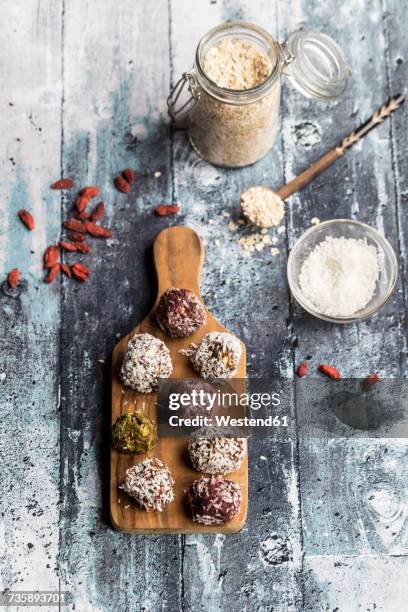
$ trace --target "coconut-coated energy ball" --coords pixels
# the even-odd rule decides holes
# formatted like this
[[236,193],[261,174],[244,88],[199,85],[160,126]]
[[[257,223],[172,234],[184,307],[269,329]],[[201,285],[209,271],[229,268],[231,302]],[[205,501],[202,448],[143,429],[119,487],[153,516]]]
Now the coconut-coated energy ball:
[[206,313],[203,305],[195,294],[191,290],[180,288],[170,288],[161,295],[156,311],[156,320],[161,329],[171,337],[176,338],[182,338],[191,334],[201,327],[206,323]]
[[192,515],[194,521],[206,525],[221,525],[232,520],[239,510],[241,506],[242,498],[239,484],[233,481],[224,479],[220,476],[212,476],[209,478],[202,478],[193,482],[188,492],[188,500]]
[[124,357],[120,373],[120,377],[125,385],[141,393],[152,393],[157,387],[159,378],[169,378],[172,372],[172,362],[170,352],[166,345],[162,341],[147,333],[135,334],[129,341]]
[[240,341],[234,336],[226,332],[211,332],[206,334],[204,338],[196,350],[191,354],[191,361],[194,368],[203,379],[213,380],[231,378],[236,374],[238,365],[242,354],[242,349]]
[[112,442],[114,447],[121,452],[132,454],[142,454],[148,452],[154,447],[157,436],[156,425],[149,416],[139,411],[123,415],[118,418],[112,428]]
[[194,467],[197,471],[209,474],[227,474],[235,471],[241,466],[246,454],[246,439],[219,435],[218,436],[204,437],[200,435],[194,435],[189,439],[188,450],[191,461]]
[[174,493],[173,489],[174,481],[168,468],[165,463],[156,458],[147,458],[141,463],[136,464],[127,470],[125,480],[119,487],[136,500],[142,508],[149,512],[157,511],[162,512],[166,505],[174,500]]

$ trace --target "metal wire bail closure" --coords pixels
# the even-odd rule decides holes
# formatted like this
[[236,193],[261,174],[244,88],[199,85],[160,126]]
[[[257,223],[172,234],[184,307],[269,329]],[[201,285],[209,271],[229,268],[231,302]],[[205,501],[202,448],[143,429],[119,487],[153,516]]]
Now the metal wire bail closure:
[[[174,122],[175,121],[179,120],[189,114],[197,102],[200,94],[198,84],[193,70],[183,73],[181,78],[180,78],[172,89],[167,99],[168,114]],[[191,96],[186,100],[181,99],[180,102],[181,106],[177,109],[177,104],[183,93],[183,91],[186,85]]]

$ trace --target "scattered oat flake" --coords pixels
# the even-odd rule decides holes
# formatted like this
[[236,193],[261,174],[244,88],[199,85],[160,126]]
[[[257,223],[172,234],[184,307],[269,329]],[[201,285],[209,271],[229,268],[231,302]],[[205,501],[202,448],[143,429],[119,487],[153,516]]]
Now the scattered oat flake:
[[237,225],[234,221],[230,221],[228,224],[229,229],[233,231],[235,231],[237,229]]
[[284,233],[285,229],[285,227],[286,226],[282,225],[278,227],[277,232],[279,234],[280,234]]
[[255,249],[259,251],[262,251],[264,247],[265,246],[263,242],[260,242],[255,245]]
[[275,235],[273,238],[272,236],[272,241],[271,241],[273,245],[277,245],[279,241],[277,237]]
[[130,507],[130,504],[128,504],[124,506],[124,509],[126,509]]
[[271,250],[271,255],[274,257],[279,254],[279,249],[275,247],[272,247]]
[[316,225],[320,224],[320,219],[316,217],[313,217],[310,222],[312,225]]
[[275,240],[268,235],[264,235],[263,239],[263,243],[266,245],[271,244],[271,241],[274,245],[275,243],[272,241]]
[[222,216],[225,217],[230,217],[230,214],[226,211],[222,211]]
[[208,224],[213,225],[211,224],[215,224],[215,223],[214,219],[209,219],[208,222]]
[[158,178],[163,174],[159,171],[156,171],[154,174],[155,177]]

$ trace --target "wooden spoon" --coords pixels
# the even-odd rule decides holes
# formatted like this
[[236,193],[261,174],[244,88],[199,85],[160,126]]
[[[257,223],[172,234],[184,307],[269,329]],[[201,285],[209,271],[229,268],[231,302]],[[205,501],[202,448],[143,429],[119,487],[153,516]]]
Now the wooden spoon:
[[313,180],[316,176],[325,170],[344,154],[350,148],[374,128],[379,125],[404,103],[405,97],[400,95],[390,99],[380,108],[362,125],[355,131],[349,134],[333,149],[328,151],[307,169],[276,191],[264,187],[260,187],[263,191],[267,189],[277,196],[277,200],[285,200],[296,192],[300,190]]
[[[246,519],[248,499],[248,463],[246,458],[238,471],[226,477],[237,482],[241,485],[242,505],[238,514],[230,523],[215,527],[202,525],[192,521],[185,504],[185,491],[200,474],[193,469],[187,457],[187,441],[184,437],[158,438],[155,448],[145,455],[125,455],[111,448],[110,477],[110,511],[112,523],[116,529],[130,533],[188,533],[199,532],[234,533],[242,528]],[[198,344],[206,333],[215,331],[231,333],[207,311],[207,324],[195,333],[183,339],[174,339],[165,335],[157,325],[154,314],[160,296],[167,288],[174,287],[190,289],[201,299],[200,288],[200,276],[204,255],[203,243],[195,231],[188,227],[176,226],[162,231],[157,237],[154,244],[154,259],[158,282],[158,293],[156,302],[148,316],[117,344],[113,352],[112,365],[112,425],[120,415],[138,409],[156,419],[156,394],[141,394],[123,386],[118,376],[122,361],[129,339],[136,333],[149,333],[165,342],[171,353],[173,364],[172,379],[191,379],[198,378],[188,359],[178,352],[193,342]],[[141,509],[135,501],[117,487],[124,480],[126,469],[136,463],[144,460],[147,456],[159,458],[167,464],[175,481],[175,500],[162,512],[148,513]],[[243,380],[246,376],[246,355],[245,346],[241,341],[242,353],[236,377]]]

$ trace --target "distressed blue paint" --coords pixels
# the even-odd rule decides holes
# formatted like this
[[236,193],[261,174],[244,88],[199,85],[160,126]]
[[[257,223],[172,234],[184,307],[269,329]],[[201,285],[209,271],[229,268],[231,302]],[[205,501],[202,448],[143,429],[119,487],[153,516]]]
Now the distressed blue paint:
[[[308,164],[372,109],[386,97],[406,86],[403,74],[406,49],[402,20],[395,0],[374,1],[369,13],[358,3],[285,2],[213,0],[194,3],[160,0],[153,4],[65,0],[64,38],[62,42],[62,2],[18,3],[1,24],[5,70],[1,95],[0,133],[7,134],[7,155],[0,162],[0,260],[6,267],[20,266],[27,281],[16,300],[0,291],[0,375],[2,420],[7,428],[0,441],[6,450],[5,471],[0,493],[9,511],[3,520],[6,544],[2,558],[5,586],[58,588],[58,580],[73,591],[76,609],[83,610],[254,609],[300,610],[307,609],[386,606],[391,600],[394,611],[406,600],[404,585],[384,593],[383,585],[395,581],[407,558],[382,558],[370,542],[368,563],[350,497],[324,484],[354,482],[357,468],[364,471],[365,447],[341,445],[332,451],[265,440],[251,452],[251,508],[247,528],[235,537],[131,537],[113,532],[105,512],[109,357],[113,344],[142,318],[154,299],[155,287],[149,249],[155,235],[168,224],[185,221],[205,238],[207,256],[203,276],[203,295],[212,312],[246,341],[251,375],[292,374],[297,361],[311,354],[313,364],[334,358],[347,374],[365,374],[368,366],[385,374],[406,374],[406,272],[404,266],[396,294],[380,315],[371,321],[340,329],[313,320],[288,300],[285,273],[287,248],[315,216],[354,215],[385,229],[403,260],[406,252],[406,140],[404,136],[404,110],[287,205],[286,232],[279,237],[280,256],[271,259],[268,250],[244,259],[237,241],[248,229],[229,230],[229,219],[237,220],[239,193],[250,184],[279,185]],[[238,171],[213,168],[195,156],[182,132],[169,133],[165,102],[171,82],[192,65],[194,46],[205,31],[223,20],[239,17],[262,24],[281,40],[303,23],[330,31],[345,48],[356,75],[345,98],[331,107],[306,100],[286,85],[283,90],[281,135],[273,151],[257,165]],[[68,217],[75,196],[49,192],[48,185],[58,177],[62,143],[64,174],[73,175],[78,185],[98,183],[107,209],[105,224],[114,228],[112,241],[93,241],[92,276],[87,286],[64,280],[48,287],[42,283],[41,254],[46,245],[59,239],[61,213]],[[136,187],[129,198],[113,190],[112,177],[127,165],[137,170]],[[264,548],[275,532],[292,551],[289,561],[273,565]],[[176,219],[157,219],[151,209],[174,198],[182,203],[182,215]],[[14,216],[21,206],[34,210],[39,229],[30,234]],[[342,530],[334,516],[337,503],[342,505]],[[401,452],[389,447],[389,458],[402,462]],[[62,382],[61,421],[58,413],[58,383]],[[303,531],[300,519],[298,476],[301,487]],[[362,535],[372,533],[363,519]],[[65,136],[61,144],[61,111]],[[68,263],[77,256],[63,255]]]

